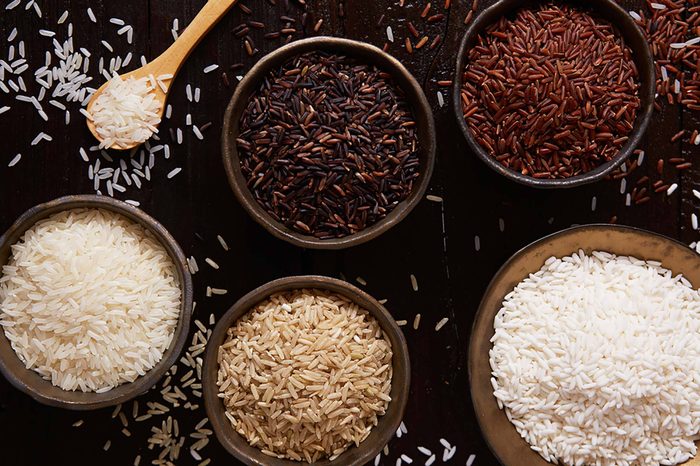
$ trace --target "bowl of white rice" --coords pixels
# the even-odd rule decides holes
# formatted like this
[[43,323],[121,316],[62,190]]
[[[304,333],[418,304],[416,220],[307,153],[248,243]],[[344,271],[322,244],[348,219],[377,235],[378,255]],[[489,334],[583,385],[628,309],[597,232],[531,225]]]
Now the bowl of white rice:
[[93,195],[65,196],[34,207],[22,214],[0,239],[0,371],[12,385],[43,404],[77,410],[96,409],[125,402],[149,390],[176,361],[186,341],[192,309],[192,282],[182,250],[167,230],[153,218],[133,206],[111,198]]
[[589,465],[611,466],[694,465],[700,428],[700,287],[700,256],[680,242],[645,230],[613,225],[587,225],[567,229],[537,241],[513,255],[491,281],[476,316],[470,341],[469,372],[471,393],[479,424],[490,448],[504,466]]
[[272,281],[245,295],[220,318],[209,340],[203,372],[203,390],[206,410],[216,436],[226,450],[245,464],[265,466],[293,466],[310,462],[318,466],[360,466],[374,460],[399,429],[408,398],[410,382],[410,364],[405,338],[389,312],[372,297],[347,282],[323,276],[295,276]]

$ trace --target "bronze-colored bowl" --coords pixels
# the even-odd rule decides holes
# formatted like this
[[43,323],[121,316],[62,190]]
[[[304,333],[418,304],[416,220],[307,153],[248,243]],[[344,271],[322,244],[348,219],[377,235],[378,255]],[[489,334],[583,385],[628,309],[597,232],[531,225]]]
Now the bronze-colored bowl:
[[469,26],[462,40],[456,60],[456,70],[452,95],[453,110],[461,130],[471,150],[493,170],[509,179],[524,185],[540,188],[569,188],[598,181],[603,178],[624,162],[639,144],[651,120],[655,95],[655,76],[653,58],[647,41],[643,33],[628,13],[613,0],[567,0],[563,3],[586,10],[593,11],[596,16],[607,20],[616,27],[631,50],[639,75],[640,88],[639,93],[641,103],[630,138],[614,158],[590,171],[565,179],[538,179],[521,173],[504,166],[482,148],[473,136],[472,132],[463,116],[461,100],[461,91],[468,52],[476,42],[477,38],[481,32],[504,16],[512,14],[521,8],[539,4],[538,0],[501,0],[481,13]]
[[245,464],[259,466],[298,466],[305,463],[275,458],[264,454],[257,448],[249,445],[245,438],[235,431],[225,414],[224,404],[218,395],[217,377],[218,367],[217,357],[219,348],[226,339],[226,332],[239,319],[255,306],[275,293],[306,288],[327,291],[343,296],[356,303],[377,320],[391,343],[393,354],[393,375],[390,395],[392,399],[385,415],[379,418],[378,425],[373,428],[369,436],[357,447],[351,447],[333,461],[323,460],[313,463],[318,466],[360,466],[370,461],[380,452],[393,436],[399,427],[407,404],[410,385],[410,364],[408,351],[404,335],[389,312],[378,302],[368,294],[347,282],[325,276],[293,276],[272,281],[253,290],[237,301],[219,320],[208,342],[202,377],[204,399],[207,414],[217,438],[227,451]]
[[182,293],[182,300],[179,320],[171,343],[160,362],[144,375],[132,382],[123,384],[103,393],[68,391],[54,385],[34,371],[26,368],[13,349],[4,332],[0,330],[0,371],[11,384],[41,403],[51,406],[75,410],[92,410],[125,402],[149,390],[176,361],[187,339],[191,315],[193,294],[191,277],[187,267],[185,257],[179,245],[166,229],[156,220],[139,209],[121,201],[106,196],[90,195],[76,195],[62,197],[33,207],[20,216],[15,222],[0,238],[0,274],[2,266],[6,265],[11,255],[11,247],[37,222],[59,212],[79,208],[99,208],[117,213],[143,226],[163,245],[175,264]]
[[[315,249],[343,249],[363,243],[377,237],[403,220],[421,200],[428,186],[432,174],[436,148],[435,126],[431,108],[419,84],[406,68],[396,59],[373,45],[353,40],[322,36],[299,40],[279,48],[258,61],[237,86],[224,117],[222,140],[223,162],[230,185],[239,202],[252,218],[269,232],[278,238],[300,247]],[[247,186],[246,180],[242,173],[236,139],[239,133],[239,121],[250,97],[257,90],[260,83],[269,72],[296,56],[318,50],[342,54],[360,59],[391,74],[397,84],[404,92],[418,126],[417,134],[419,145],[420,175],[408,197],[394,208],[385,218],[357,233],[340,238],[321,239],[295,231],[272,218],[256,200]]]
[[[660,261],[675,274],[681,274],[692,283],[695,288],[700,287],[700,256],[684,244],[665,236],[632,227],[598,224],[570,228],[545,237],[518,251],[501,267],[490,283],[483,297],[475,318],[470,339],[468,368],[471,394],[478,422],[489,447],[503,466],[551,466],[522,439],[503,411],[499,409],[490,380],[491,374],[489,352],[492,347],[490,340],[494,334],[493,320],[501,307],[504,298],[521,281],[541,268],[550,256],[564,257],[583,249],[587,254],[597,250],[649,260]],[[700,457],[688,461],[685,466],[700,466]]]

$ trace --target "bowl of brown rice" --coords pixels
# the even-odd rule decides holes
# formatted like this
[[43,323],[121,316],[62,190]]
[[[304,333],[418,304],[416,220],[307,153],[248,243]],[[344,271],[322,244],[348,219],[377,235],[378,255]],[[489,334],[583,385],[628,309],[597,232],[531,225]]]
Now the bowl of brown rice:
[[206,410],[216,436],[227,451],[246,464],[273,466],[289,466],[302,463],[321,465],[363,465],[373,459],[391,439],[400,425],[407,402],[410,382],[410,363],[404,336],[389,312],[375,299],[347,282],[323,276],[295,276],[272,281],[245,295],[220,319],[209,340],[203,373],[203,387]]
[[13,386],[43,404],[75,410],[90,410],[123,403],[149,390],[178,358],[187,338],[192,307],[192,282],[181,247],[160,223],[136,207],[105,196],[77,195],[62,197],[28,209],[0,238],[0,371]]

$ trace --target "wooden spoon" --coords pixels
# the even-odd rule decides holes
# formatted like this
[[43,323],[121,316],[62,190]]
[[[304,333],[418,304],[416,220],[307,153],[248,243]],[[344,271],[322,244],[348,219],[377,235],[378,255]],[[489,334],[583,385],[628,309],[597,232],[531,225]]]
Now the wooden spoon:
[[[158,85],[153,92],[161,103],[159,118],[162,117],[165,110],[168,93],[171,88],[170,84],[191,52],[201,40],[238,0],[209,0],[186,29],[182,33],[176,41],[164,52],[154,60],[142,67],[121,75],[122,80],[131,77],[138,79],[146,78],[152,75],[155,79],[159,76],[171,74],[173,78],[165,83],[167,91],[165,93]],[[110,82],[106,82],[93,94],[86,110],[90,113],[97,96],[101,94]],[[87,118],[87,126],[97,140],[101,140],[92,121]],[[139,143],[124,146],[118,145],[112,145],[111,149],[124,150],[135,148]]]

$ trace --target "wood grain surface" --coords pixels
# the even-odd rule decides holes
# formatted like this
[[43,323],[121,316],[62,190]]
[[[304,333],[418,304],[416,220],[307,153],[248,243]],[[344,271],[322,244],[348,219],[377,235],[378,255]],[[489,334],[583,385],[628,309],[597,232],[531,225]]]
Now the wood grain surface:
[[[173,233],[187,254],[197,257],[202,271],[195,276],[196,317],[207,321],[209,314],[222,315],[241,295],[270,280],[294,274],[316,274],[366,280],[365,290],[378,299],[388,299],[386,306],[396,318],[410,321],[405,330],[412,362],[412,383],[405,423],[408,433],[390,443],[390,454],[381,464],[393,465],[402,453],[422,465],[426,458],[415,449],[420,445],[436,451],[440,465],[443,449],[438,440],[444,438],[458,449],[450,464],[464,465],[471,454],[476,454],[475,466],[497,466],[481,436],[473,412],[468,390],[467,347],[474,314],[489,279],[510,255],[535,239],[575,224],[616,221],[662,233],[688,243],[699,238],[689,224],[699,202],[691,192],[700,180],[700,164],[680,175],[669,169],[664,179],[680,184],[674,195],[657,194],[645,205],[627,207],[617,179],[569,190],[538,191],[511,183],[491,171],[467,149],[448,102],[449,90],[437,82],[451,79],[459,41],[472,1],[454,0],[447,11],[442,0],[433,0],[430,14],[444,14],[446,18],[430,23],[420,16],[427,0],[362,0],[307,0],[307,21],[304,33],[298,24],[293,39],[320,33],[357,39],[382,47],[387,42],[386,27],[391,25],[395,39],[387,51],[402,61],[422,84],[434,110],[438,135],[437,162],[429,193],[444,198],[444,203],[424,201],[401,224],[379,238],[348,251],[306,251],[277,240],[250,219],[236,202],[221,167],[220,136],[223,112],[234,89],[223,84],[220,72],[239,62],[244,68],[228,73],[232,83],[261,56],[279,46],[282,40],[266,40],[263,36],[282,27],[281,14],[301,19],[304,10],[296,0],[241,0],[251,11],[250,15],[236,5],[204,39],[181,70],[170,96],[174,116],[160,127],[166,136],[169,128],[184,127],[188,112],[198,125],[212,121],[201,142],[186,128],[183,145],[173,145],[170,159],[157,159],[152,182],[117,197],[136,200]],[[0,441],[3,465],[131,465],[136,454],[142,454],[142,466],[156,458],[146,447],[151,423],[131,423],[129,439],[120,433],[121,426],[108,409],[90,413],[75,413],[41,406],[0,380]],[[4,231],[27,208],[62,195],[95,192],[78,149],[94,143],[77,110],[69,127],[64,124],[62,112],[51,113],[49,123],[40,119],[30,104],[17,102],[0,92],[0,106],[11,105],[13,111],[0,115],[0,231]],[[98,57],[104,50],[99,41],[106,38],[119,50],[153,58],[172,44],[172,20],[178,17],[181,31],[203,5],[203,0],[41,0],[42,19],[21,7],[6,12],[0,4],[0,59],[7,49],[5,38],[15,26],[26,43],[32,69],[39,67],[52,40],[38,35],[38,29],[54,29],[60,14],[69,9],[76,47],[87,47]],[[656,180],[656,160],[681,155],[694,161],[698,148],[669,140],[680,128],[698,128],[698,115],[666,105],[655,117],[645,139],[646,161],[626,181],[630,187],[645,174]],[[443,37],[440,46],[407,52],[405,45],[410,20],[423,35]],[[263,21],[265,28],[251,32],[258,52],[250,58],[242,42],[230,32],[243,21]],[[201,455],[212,459],[212,465],[238,464],[213,439]],[[109,17],[120,17],[135,28],[133,46],[118,36]],[[177,413],[183,432],[204,417],[204,409]],[[201,102],[189,102],[184,89],[188,83],[201,88]],[[205,298],[206,285],[229,289],[226,296]],[[53,136],[53,142],[28,145],[41,130]],[[198,465],[185,448],[177,465]],[[204,257],[211,257],[222,266],[218,272],[204,265]],[[220,233],[232,248],[225,253],[215,238]],[[6,166],[16,153],[23,153],[21,161],[11,169]],[[201,71],[212,62],[221,65],[218,71],[206,74]],[[417,331],[410,324],[417,312],[423,316]],[[90,22],[85,11],[91,6],[99,23]],[[445,316],[450,320],[438,333],[433,328]],[[178,166],[183,171],[171,180],[165,175]],[[410,273],[417,278],[418,292],[412,290]],[[642,2],[630,1],[624,6],[641,8]],[[101,448],[108,439],[113,444],[107,453]],[[437,91],[444,96],[445,106],[438,105]],[[597,198],[597,210],[590,210],[593,196]],[[493,2],[481,0],[479,10]],[[84,426],[70,427],[81,418]],[[474,249],[477,235],[481,250]],[[312,28],[323,19],[316,33]]]

